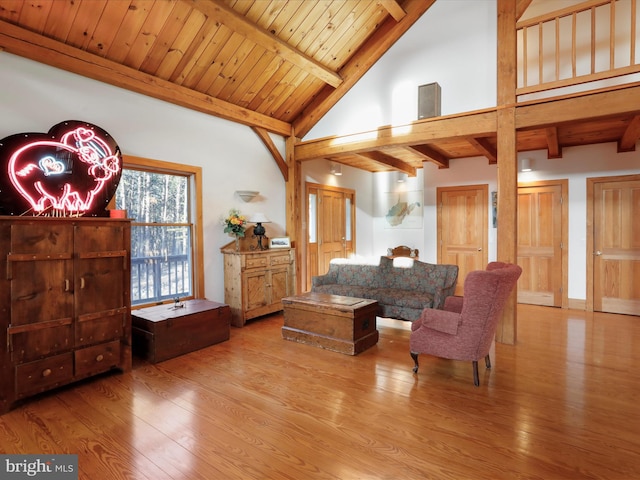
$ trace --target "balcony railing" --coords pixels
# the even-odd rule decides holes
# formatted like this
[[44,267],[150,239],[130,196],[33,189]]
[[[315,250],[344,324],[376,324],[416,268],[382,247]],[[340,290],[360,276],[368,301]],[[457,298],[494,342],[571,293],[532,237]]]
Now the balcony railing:
[[179,255],[131,258],[131,305],[136,305],[159,302],[177,297],[184,297],[192,295],[190,266],[188,254]]
[[518,82],[517,95],[523,95],[605,80],[610,84],[618,84],[638,80],[636,76],[625,81],[624,77],[640,72],[639,60],[636,50],[638,30],[637,0],[590,0],[576,5],[517,23],[518,54]]

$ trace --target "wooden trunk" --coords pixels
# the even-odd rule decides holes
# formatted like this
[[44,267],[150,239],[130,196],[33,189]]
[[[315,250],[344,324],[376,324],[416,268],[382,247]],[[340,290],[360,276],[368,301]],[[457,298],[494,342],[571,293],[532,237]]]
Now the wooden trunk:
[[345,354],[355,355],[369,348],[377,343],[379,336],[376,326],[376,316],[379,310],[378,303],[374,300],[318,293],[308,293],[298,296],[282,298],[284,313],[284,325],[281,330],[284,339],[295,341]]
[[153,363],[159,362],[228,340],[230,336],[230,326],[231,312],[228,305],[216,302],[204,300],[190,300],[182,303],[182,308],[167,304],[140,309],[132,313],[133,352]]

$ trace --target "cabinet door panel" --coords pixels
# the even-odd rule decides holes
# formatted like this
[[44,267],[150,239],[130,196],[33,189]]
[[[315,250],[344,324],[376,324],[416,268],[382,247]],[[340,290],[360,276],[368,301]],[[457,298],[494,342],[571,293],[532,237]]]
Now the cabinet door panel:
[[109,312],[102,312],[99,314],[86,315],[78,317],[75,327],[75,346],[79,347],[118,339],[122,336],[127,312],[126,307]]
[[75,281],[76,304],[75,311],[78,316],[94,312],[98,312],[121,308],[125,305],[124,290],[125,281],[124,276],[125,271],[123,267],[124,257],[109,257],[107,258],[89,258],[81,259],[76,262]]
[[71,317],[73,313],[72,270],[72,260],[34,260],[30,261],[10,261],[11,291],[11,325],[21,325],[42,322]]
[[246,273],[244,275],[245,279],[243,283],[245,304],[245,311],[247,311],[267,305],[267,278],[265,270],[260,272]]
[[124,227],[116,225],[78,225],[75,230],[74,243],[77,252],[109,252],[121,250],[127,248],[124,244]]
[[67,253],[70,254],[73,252],[73,230],[70,225],[47,223],[33,223],[15,224],[11,226],[11,254],[43,254],[54,255]]
[[289,273],[287,269],[274,269],[271,273],[271,282],[272,290],[271,303],[275,303],[280,301],[284,297],[288,296],[290,289],[290,282]]
[[9,327],[8,332],[10,337],[9,341],[12,353],[12,359],[14,363],[22,363],[38,359],[53,354],[68,350],[73,346],[73,335],[72,318],[60,321],[41,323],[24,328]]

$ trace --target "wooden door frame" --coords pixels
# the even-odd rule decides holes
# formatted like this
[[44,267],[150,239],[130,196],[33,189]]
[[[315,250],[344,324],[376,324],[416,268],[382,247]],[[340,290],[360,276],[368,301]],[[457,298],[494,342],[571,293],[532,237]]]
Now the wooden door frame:
[[587,224],[586,265],[586,302],[585,311],[594,312],[594,243],[595,227],[594,223],[595,213],[595,207],[594,202],[596,184],[601,183],[629,181],[640,181],[640,174],[630,174],[626,175],[611,176],[587,178],[586,181]]
[[561,253],[562,285],[561,308],[565,309],[570,307],[568,293],[568,224],[569,217],[568,196],[568,179],[556,179],[550,180],[527,182],[519,182],[517,188],[556,186],[561,186],[561,214],[562,218],[561,237],[562,246]]

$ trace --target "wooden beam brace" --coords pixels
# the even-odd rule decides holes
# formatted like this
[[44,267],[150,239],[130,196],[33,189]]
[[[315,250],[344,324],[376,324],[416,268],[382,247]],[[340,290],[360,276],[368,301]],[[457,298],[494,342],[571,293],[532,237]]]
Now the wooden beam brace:
[[218,0],[182,0],[198,10],[205,15],[218,21],[233,31],[243,36],[272,53],[297,66],[303,70],[335,88],[342,84],[343,80],[340,75],[299,51],[270,33],[264,30]]
[[402,8],[395,0],[379,0],[380,5],[389,12],[390,15],[398,22],[406,16],[406,12]]
[[286,183],[288,180],[289,172],[289,168],[286,162],[280,153],[266,130],[262,128],[258,127],[251,127],[252,129],[258,136],[269,151],[274,159],[282,174]]
[[416,152],[425,158],[426,160],[438,165],[439,168],[449,168],[449,159],[435,149],[424,144],[416,145],[409,146],[410,149]]
[[394,168],[394,169],[402,171],[406,173],[411,177],[415,177],[417,173],[416,172],[416,168],[397,158],[380,151],[370,151],[368,152],[363,152],[358,155],[377,162]]
[[545,133],[547,141],[548,154],[548,158],[562,158],[562,153],[558,138],[558,130],[556,126],[545,128]]
[[489,160],[489,164],[497,164],[497,152],[496,148],[492,145],[486,137],[472,137],[467,139],[468,142],[481,152],[481,154]]
[[257,126],[274,133],[288,137],[292,133],[290,124],[190,89],[175,84],[158,77],[142,73],[136,70],[48,38],[0,20],[0,48],[10,53],[96,80],[207,114],[249,126]]
[[636,150],[636,143],[640,137],[640,115],[635,115],[630,122],[618,143],[618,152],[627,152]]

